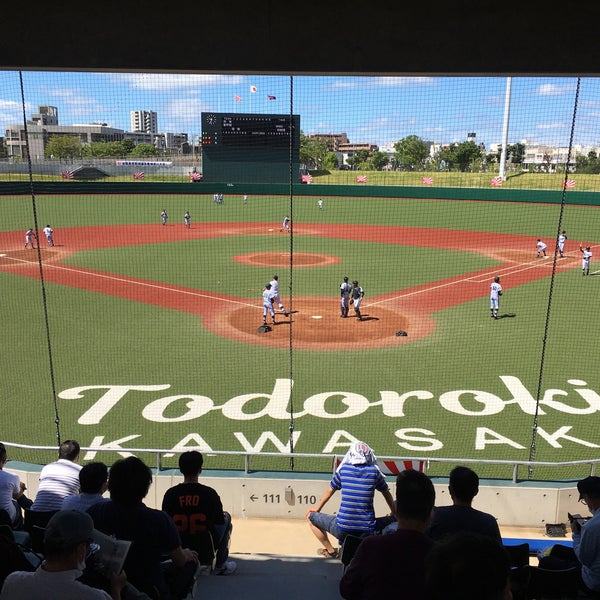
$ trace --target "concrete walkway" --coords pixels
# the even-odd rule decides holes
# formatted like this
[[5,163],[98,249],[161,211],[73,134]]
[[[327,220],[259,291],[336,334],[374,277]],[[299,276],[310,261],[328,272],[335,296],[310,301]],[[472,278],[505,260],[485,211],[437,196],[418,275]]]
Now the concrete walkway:
[[[194,600],[339,600],[338,584],[344,569],[339,559],[331,560],[317,556],[318,544],[304,519],[253,519],[234,519],[230,553],[230,559],[237,562],[237,571],[229,576],[208,576],[199,578]],[[547,541],[549,546],[562,539],[546,537],[543,529],[501,527],[502,536],[509,538],[527,538]]]

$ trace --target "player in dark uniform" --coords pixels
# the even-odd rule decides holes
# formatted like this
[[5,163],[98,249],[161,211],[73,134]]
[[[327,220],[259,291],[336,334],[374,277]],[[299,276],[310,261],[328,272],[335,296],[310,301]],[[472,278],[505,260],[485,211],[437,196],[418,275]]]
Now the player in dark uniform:
[[352,303],[358,320],[361,321],[363,320],[361,315],[360,308],[361,301],[364,296],[364,290],[358,285],[358,281],[354,280],[352,283],[351,296],[351,303]]

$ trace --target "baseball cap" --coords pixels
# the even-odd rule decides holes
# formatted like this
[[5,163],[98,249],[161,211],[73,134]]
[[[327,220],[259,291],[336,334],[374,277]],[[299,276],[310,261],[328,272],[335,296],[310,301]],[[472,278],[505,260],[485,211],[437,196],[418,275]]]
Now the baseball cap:
[[75,547],[80,543],[92,541],[94,525],[91,516],[87,513],[75,510],[61,510],[54,514],[49,521],[45,528],[44,537],[44,546],[46,550],[67,550]]
[[580,499],[582,499],[583,495],[588,494],[594,497],[600,497],[600,477],[596,476],[589,476],[577,482],[577,488],[580,495]]

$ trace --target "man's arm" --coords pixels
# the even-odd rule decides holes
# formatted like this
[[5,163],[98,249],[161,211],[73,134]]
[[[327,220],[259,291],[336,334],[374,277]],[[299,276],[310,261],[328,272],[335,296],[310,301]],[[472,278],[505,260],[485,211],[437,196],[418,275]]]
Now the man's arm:
[[188,562],[195,561],[193,562],[198,562],[198,557],[197,552],[188,548],[183,548],[180,546],[170,552],[169,554],[175,565],[181,568]]
[[306,514],[306,518],[312,512],[320,512],[329,499],[332,497],[335,491],[332,487],[328,487],[323,494],[318,504],[315,506],[309,508]]
[[396,508],[394,500],[389,488],[381,492],[384,497],[390,509],[390,513],[392,516],[396,516]]

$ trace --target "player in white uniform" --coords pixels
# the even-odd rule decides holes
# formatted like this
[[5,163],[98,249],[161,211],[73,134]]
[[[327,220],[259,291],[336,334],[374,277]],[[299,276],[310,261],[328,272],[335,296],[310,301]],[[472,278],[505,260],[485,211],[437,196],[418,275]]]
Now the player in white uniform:
[[270,282],[272,295],[273,293],[274,303],[277,303],[281,313],[287,316],[287,313],[282,302],[281,303],[279,288],[278,275],[274,275],[272,280]]
[[500,279],[497,275],[493,281],[490,285],[490,309],[491,317],[498,320],[499,298],[502,294],[502,287],[500,283]]
[[53,229],[49,226],[51,225],[47,224],[43,231],[46,237],[48,245],[50,246],[54,246],[53,233]]
[[25,248],[27,248],[29,244],[33,250],[35,247],[35,234],[34,229],[30,228],[26,231],[25,236]]
[[349,309],[349,300],[350,294],[352,287],[348,281],[348,277],[345,276],[341,285],[340,286],[340,305],[341,317],[345,319],[348,315]]
[[317,203],[318,205],[319,210],[323,210],[323,200],[321,199],[319,199]]
[[364,296],[364,290],[358,285],[358,281],[354,280],[352,283],[351,294],[351,301],[358,320],[361,321],[363,320],[360,310],[361,301]]
[[582,253],[582,275],[589,275],[591,258],[592,258],[592,253],[590,247],[591,246],[587,246],[585,250],[583,248],[581,244],[579,248]]
[[560,256],[560,257],[564,257],[564,253],[565,243],[568,238],[567,237],[566,231],[563,230],[559,236],[558,237],[558,244],[557,244]]
[[546,250],[547,246],[546,244],[539,239],[538,238],[536,245],[537,254],[537,258],[538,258],[542,257],[547,258]]
[[280,232],[289,232],[289,228],[290,220],[288,216],[285,216],[285,217],[282,223],[282,228],[281,226]]
[[267,321],[267,314],[271,314],[272,324],[276,324],[275,318],[274,303],[275,299],[271,288],[271,284],[267,283],[263,289],[263,325],[266,325]]
[[161,213],[162,224],[164,227],[167,223],[168,217],[168,215],[165,209],[163,209]]
[[191,223],[191,216],[188,210],[184,215],[184,221],[185,227],[186,229],[190,229]]

